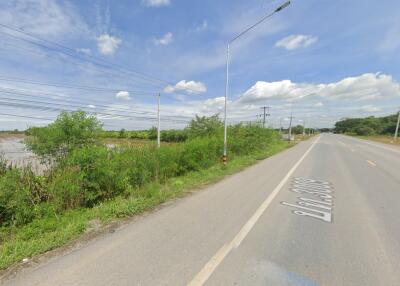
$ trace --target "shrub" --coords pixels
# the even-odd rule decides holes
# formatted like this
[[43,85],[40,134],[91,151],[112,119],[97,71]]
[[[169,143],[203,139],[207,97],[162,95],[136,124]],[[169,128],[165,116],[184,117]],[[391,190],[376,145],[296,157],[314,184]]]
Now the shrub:
[[21,170],[11,167],[2,171],[0,178],[0,225],[7,225],[11,224],[18,225],[22,225],[32,221],[35,216],[34,209],[42,202],[48,200],[48,195],[45,190],[43,184],[44,183],[41,177],[34,175],[32,171],[28,168]]
[[189,136],[192,138],[198,137],[213,136],[222,133],[224,124],[223,123],[219,118],[218,114],[208,117],[202,116],[204,117],[200,117],[197,115],[191,121],[188,128]]
[[79,167],[65,167],[67,168],[59,169],[53,173],[51,180],[48,185],[48,189],[51,201],[54,205],[56,210],[60,212],[73,208],[85,206],[87,203],[87,198],[85,197],[84,186],[84,173],[80,171]]
[[375,133],[373,128],[366,126],[360,126],[355,129],[356,134],[362,136],[370,136],[374,134]]
[[65,156],[74,149],[82,147],[82,146],[95,143],[101,131],[101,124],[94,115],[90,115],[82,111],[77,111],[72,113],[62,112],[54,122],[45,127],[41,127],[31,128],[29,131],[30,136],[26,141],[27,146],[31,151],[40,156],[45,157],[51,156],[59,159]]

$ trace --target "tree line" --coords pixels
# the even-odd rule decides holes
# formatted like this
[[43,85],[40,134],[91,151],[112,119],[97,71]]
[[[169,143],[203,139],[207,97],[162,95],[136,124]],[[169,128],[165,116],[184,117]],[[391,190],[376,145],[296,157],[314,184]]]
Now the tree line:
[[371,116],[363,118],[346,118],[339,121],[335,123],[335,133],[345,133],[358,135],[362,136],[383,135],[390,135],[394,134],[397,122],[398,114],[394,114],[389,116],[377,117]]

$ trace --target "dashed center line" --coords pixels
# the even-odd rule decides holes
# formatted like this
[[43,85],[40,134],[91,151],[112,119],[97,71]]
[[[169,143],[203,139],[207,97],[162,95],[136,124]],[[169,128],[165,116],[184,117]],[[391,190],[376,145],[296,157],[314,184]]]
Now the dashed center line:
[[370,165],[375,167],[376,165],[373,161],[367,160],[365,161],[370,164]]

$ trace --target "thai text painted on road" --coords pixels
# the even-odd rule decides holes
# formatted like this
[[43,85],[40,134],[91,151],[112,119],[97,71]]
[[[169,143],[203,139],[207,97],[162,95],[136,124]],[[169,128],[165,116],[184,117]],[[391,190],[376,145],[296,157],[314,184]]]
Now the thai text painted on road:
[[333,194],[334,192],[332,184],[328,182],[305,178],[297,178],[292,179],[290,190],[291,191],[302,195],[295,204],[285,202],[281,202],[282,205],[297,208],[291,212],[296,215],[308,217],[331,223],[333,220],[333,202],[334,198]]

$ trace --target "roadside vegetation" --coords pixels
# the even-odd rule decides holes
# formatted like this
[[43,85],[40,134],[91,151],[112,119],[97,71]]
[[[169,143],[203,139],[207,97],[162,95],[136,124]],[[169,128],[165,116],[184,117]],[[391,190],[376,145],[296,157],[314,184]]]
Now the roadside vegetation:
[[363,136],[392,136],[395,132],[396,124],[398,119],[397,114],[383,117],[376,117],[372,116],[364,118],[350,118],[344,119],[335,123],[335,132],[345,134]]
[[[225,166],[220,160],[222,150],[223,126],[218,116],[194,118],[186,129],[163,132],[165,143],[158,149],[155,144],[154,130],[129,132],[124,130],[112,133],[103,130],[99,121],[93,116],[80,111],[70,113],[62,112],[56,121],[45,127],[29,129],[26,141],[28,148],[51,166],[43,175],[37,175],[29,168],[20,169],[9,165],[4,160],[0,160],[0,269],[4,269],[22,260],[58,247],[76,238],[90,228],[93,221],[98,221],[102,224],[148,210],[172,198],[181,196],[193,189],[214,181],[286,148],[291,145],[280,140],[278,132],[256,126],[235,125],[229,128],[229,164]],[[144,145],[119,145],[111,148],[104,143],[105,134],[111,134],[123,138],[135,136],[134,139],[147,140]]]
[[378,117],[354,118],[344,119],[335,123],[335,133],[348,134],[346,135],[356,136],[360,138],[379,142],[384,143],[396,145],[400,145],[400,139],[394,140],[393,134],[394,135],[398,117],[398,114],[382,117]]

